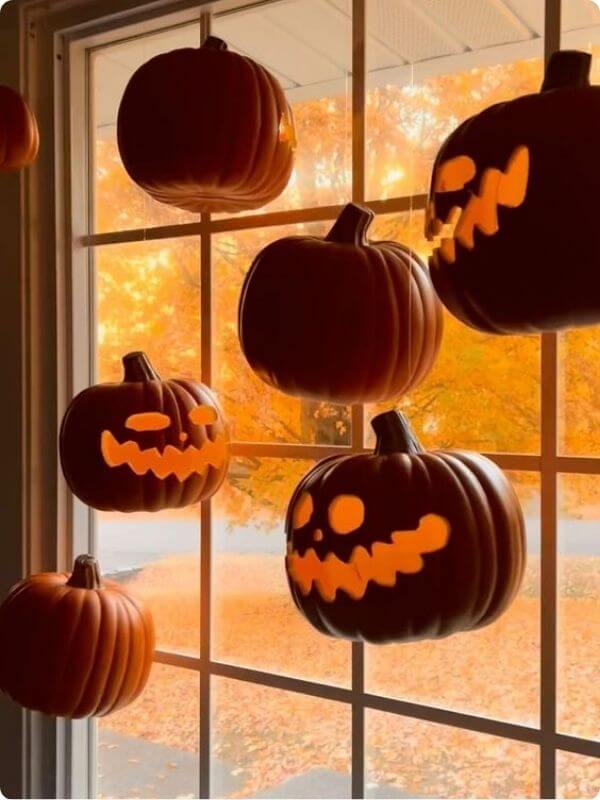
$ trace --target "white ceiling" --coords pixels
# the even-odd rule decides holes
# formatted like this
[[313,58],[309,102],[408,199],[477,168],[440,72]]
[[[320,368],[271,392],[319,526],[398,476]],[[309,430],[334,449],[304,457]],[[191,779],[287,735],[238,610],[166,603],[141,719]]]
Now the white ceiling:
[[[506,62],[521,58],[541,56],[544,21],[544,0],[367,0],[368,24],[367,55],[369,84],[401,83],[481,65]],[[347,78],[351,71],[351,0],[280,0],[272,3],[213,18],[213,33],[226,40],[231,48],[255,58],[277,75],[292,101],[343,93],[348,89]],[[199,46],[199,26],[194,25],[152,35],[106,48],[97,52],[94,58],[96,124],[101,128],[114,125],[120,99],[131,74],[153,55],[180,47]],[[600,42],[600,9],[590,0],[563,0],[563,46],[585,47]]]

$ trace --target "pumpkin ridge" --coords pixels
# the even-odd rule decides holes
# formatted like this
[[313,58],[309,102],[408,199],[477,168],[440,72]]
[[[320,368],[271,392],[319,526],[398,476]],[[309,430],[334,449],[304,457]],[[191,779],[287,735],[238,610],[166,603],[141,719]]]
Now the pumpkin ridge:
[[65,583],[64,591],[58,598],[52,615],[48,619],[48,629],[55,631],[58,627],[59,631],[64,627],[69,628],[69,634],[62,648],[56,648],[54,665],[50,659],[50,666],[56,668],[54,674],[48,668],[47,677],[54,680],[51,693],[47,705],[49,713],[59,715],[64,709],[64,701],[61,694],[65,684],[64,678],[70,658],[71,649],[82,607],[82,603],[77,616],[77,621],[74,626],[69,618],[66,626],[64,618],[71,616],[71,609],[68,608],[70,592]]
[[[79,718],[81,715],[81,707],[84,703],[89,689],[89,684],[93,678],[99,651],[100,641],[100,635],[102,632],[102,604],[100,599],[98,590],[90,590],[88,594],[87,590],[82,606],[87,609],[91,618],[86,626],[86,638],[91,639],[91,652],[88,657],[87,672],[79,677],[79,692],[73,703],[74,710],[72,714],[73,718]],[[81,624],[81,616],[77,627],[79,628]],[[93,603],[94,611],[90,610]]]
[[101,605],[101,624],[98,639],[102,641],[102,647],[98,649],[97,657],[94,666],[94,675],[99,673],[103,676],[95,688],[95,713],[102,713],[105,702],[105,696],[109,679],[112,671],[117,637],[117,615],[115,607],[120,598],[128,596],[119,591],[117,597],[113,596],[114,590],[110,584],[105,589],[97,594]]

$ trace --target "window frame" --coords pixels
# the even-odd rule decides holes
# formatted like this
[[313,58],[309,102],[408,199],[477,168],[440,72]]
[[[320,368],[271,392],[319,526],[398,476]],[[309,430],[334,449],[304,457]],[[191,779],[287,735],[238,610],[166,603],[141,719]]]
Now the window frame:
[[[36,462],[33,452],[56,439],[59,421],[70,397],[93,382],[93,248],[107,244],[155,240],[192,235],[199,236],[201,261],[201,370],[203,382],[211,384],[212,354],[211,235],[220,232],[333,219],[342,206],[329,206],[213,220],[204,214],[199,222],[112,233],[90,233],[92,150],[88,83],[91,50],[112,41],[198,20],[204,36],[210,29],[210,14],[202,8],[214,4],[219,14],[260,3],[247,0],[193,1],[162,0],[147,6],[136,0],[97,0],[84,6],[61,1],[49,13],[41,3],[24,1],[20,7],[22,32],[37,26],[35,41],[22,33],[23,84],[44,119],[52,121],[53,138],[21,190],[25,209],[38,215],[47,207],[47,185],[56,186],[53,213],[40,232],[26,226],[27,268],[34,279],[28,299],[29,321],[46,300],[49,282],[55,284],[57,303],[43,318],[55,313],[52,346],[44,351],[44,331],[28,329],[26,365],[24,371],[25,421],[30,423],[25,475],[32,476]],[[541,447],[538,455],[499,453],[486,454],[503,469],[539,473],[541,485],[540,725],[536,727],[365,693],[364,645],[351,643],[351,687],[343,688],[213,661],[210,656],[211,500],[202,504],[200,517],[202,614],[199,658],[157,650],[155,662],[197,671],[200,684],[200,797],[210,797],[210,677],[220,676],[346,703],[352,710],[352,797],[364,797],[365,709],[373,709],[538,745],[540,760],[540,797],[556,797],[556,750],[600,758],[600,743],[557,732],[557,480],[560,473],[600,474],[600,458],[559,455],[558,446],[558,334],[541,334]],[[25,732],[23,796],[95,796],[95,722],[52,722],[28,713],[23,715]],[[93,513],[69,495],[54,456],[44,463],[50,486],[39,497],[34,491],[24,502],[27,520],[46,519],[21,530],[27,553],[20,566],[21,574],[43,569],[68,569],[73,553],[96,548]],[[365,203],[365,192],[366,0],[352,0],[352,200]],[[353,406],[351,446],[233,443],[233,455],[245,456],[317,459],[333,453],[365,452],[363,407]],[[544,53],[546,60],[561,44],[561,0],[545,0]],[[377,214],[425,209],[426,194],[366,202]],[[40,753],[53,753],[57,779],[51,781],[42,772]],[[36,387],[51,401],[52,415],[44,422]],[[40,251],[40,241],[51,247],[52,263]],[[77,135],[85,118],[89,137]]]

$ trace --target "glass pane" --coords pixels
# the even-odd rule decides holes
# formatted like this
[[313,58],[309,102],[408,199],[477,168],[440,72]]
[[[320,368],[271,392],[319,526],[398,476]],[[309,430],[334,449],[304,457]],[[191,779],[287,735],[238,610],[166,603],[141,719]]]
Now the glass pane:
[[600,759],[583,756],[567,752],[557,751],[557,797],[562,798],[597,798],[600,794]]
[[347,705],[228,679],[212,678],[212,727],[211,793],[213,797],[346,798],[351,796],[350,762],[351,740],[351,708]]
[[200,250],[198,237],[103,246],[95,249],[97,320],[97,377],[100,382],[122,380],[121,358],[128,352],[142,350],[146,352],[160,375],[165,378],[200,379]]
[[559,505],[558,536],[559,558],[559,623],[558,726],[562,732],[596,740],[600,735],[600,684],[598,677],[600,666],[600,475],[560,475],[559,480]]
[[340,204],[350,199],[351,173],[351,25],[349,9],[340,8],[338,3],[325,3],[312,0],[291,0],[284,3],[272,3],[238,13],[214,17],[211,33],[226,40],[230,48],[253,58],[270,70],[280,82],[293,111],[296,125],[297,141],[294,170],[285,191],[261,210],[268,211]]
[[560,336],[561,404],[559,419],[560,423],[560,448],[562,453],[585,456],[600,455],[600,326],[570,331]]
[[[406,412],[422,442],[428,448],[466,448],[484,452],[504,452],[531,453],[540,452],[540,338],[536,336],[493,336],[472,330],[445,312],[445,325],[443,342],[434,369],[419,387],[398,402],[398,407]],[[430,255],[430,246],[423,237],[424,214],[421,210],[377,217],[370,233],[371,239],[390,239],[402,242],[413,248],[424,260]],[[388,408],[389,404],[368,407],[368,418]],[[368,447],[373,444],[371,428],[366,426]]]
[[270,458],[235,458],[231,464],[228,479],[214,501],[213,524],[213,657],[218,661],[334,684],[350,684],[350,649],[348,643],[321,635],[313,629],[296,608],[289,592],[284,566],[285,550],[284,515],[290,498],[301,477],[313,466],[313,462]]
[[104,232],[198,221],[199,216],[156,202],[130,179],[122,163],[117,146],[116,123],[120,102],[129,79],[140,66],[158,54],[185,47],[198,47],[200,42],[200,27],[197,23],[125,41],[91,52],[91,90],[94,126],[92,130],[94,163],[93,184],[94,204],[92,225],[95,232]]
[[500,4],[469,0],[457,3],[453,0],[417,0],[408,4],[374,0],[368,3],[367,78],[367,198],[382,199],[428,191],[432,164],[440,145],[461,121],[495,103],[538,90],[542,80],[544,0],[513,1],[510,13]]
[[524,580],[519,594],[508,611],[494,623],[477,631],[461,633],[442,639],[378,647],[368,645],[366,669],[367,691],[431,705],[534,726],[539,725],[539,662],[540,562],[539,477],[533,473],[507,473],[522,502],[526,520],[528,561]]
[[233,437],[238,441],[308,443],[345,445],[350,443],[350,408],[296,399],[270,388],[251,371],[240,349],[237,316],[239,298],[244,278],[256,254],[269,243],[286,236],[299,235],[324,236],[331,227],[331,223],[311,223],[219,234],[213,237],[214,325],[213,355],[214,359],[213,381],[231,425]]
[[105,577],[119,582],[148,606],[154,617],[158,649],[184,652],[196,656],[199,652],[200,610],[200,530],[198,505],[187,508],[150,513],[123,514],[115,512],[96,512],[96,533],[98,557]]
[[98,740],[98,797],[103,798],[193,798],[199,796],[199,720],[200,716],[199,675],[192,671],[155,664],[145,691],[133,705],[99,721]]
[[537,747],[496,737],[416,720],[377,711],[367,711],[366,718],[367,752],[367,797],[446,798],[523,798],[538,797],[539,756]]

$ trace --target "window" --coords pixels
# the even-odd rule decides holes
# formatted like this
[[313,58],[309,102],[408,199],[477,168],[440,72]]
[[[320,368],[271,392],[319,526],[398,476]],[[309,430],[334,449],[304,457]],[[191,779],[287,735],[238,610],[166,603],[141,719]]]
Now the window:
[[[282,516],[292,489],[311,464],[328,453],[361,452],[372,444],[369,421],[376,409],[301,402],[269,390],[249,372],[237,345],[236,311],[239,289],[254,254],[271,240],[301,231],[322,234],[349,199],[370,203],[376,214],[372,237],[400,239],[425,257],[429,248],[422,235],[428,176],[438,146],[459,121],[492,103],[538,89],[545,55],[560,44],[543,38],[544,30],[558,30],[560,4],[554,0],[411,0],[410,4],[375,0],[274,0],[264,3],[213,3],[211,14],[200,9],[102,26],[73,41],[71,57],[73,117],[71,140],[88,142],[88,174],[77,173],[83,160],[73,144],[75,220],[73,291],[77,331],[73,355],[75,383],[120,379],[120,357],[129,350],[146,350],[160,373],[200,379],[216,388],[234,428],[234,457],[224,490],[201,507],[150,515],[86,514],[76,505],[74,540],[94,542],[104,570],[147,601],[155,616],[159,646],[151,682],[139,702],[98,724],[92,790],[103,797],[385,797],[389,796],[484,797],[594,796],[600,790],[598,669],[600,468],[599,337],[595,328],[562,336],[496,337],[475,333],[447,316],[444,344],[436,367],[423,385],[401,402],[427,447],[462,447],[485,452],[505,470],[521,497],[527,520],[528,570],[522,589],[509,613],[489,628],[443,641],[375,648],[319,637],[295,611],[283,576]],[[129,180],[117,154],[115,120],[122,91],[134,70],[153,55],[176,47],[197,46],[208,29],[277,74],[295,111],[299,145],[296,167],[286,192],[264,210],[235,216],[195,216],[155,203]],[[566,4],[563,42],[592,48],[600,16],[586,0]]]

